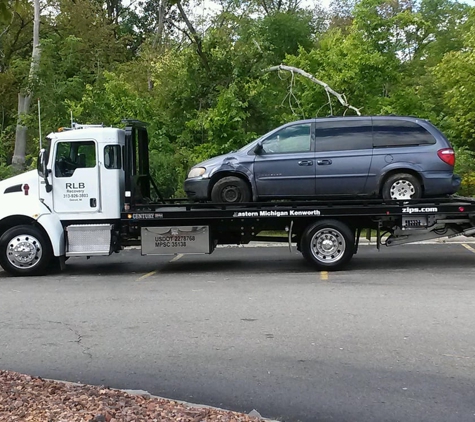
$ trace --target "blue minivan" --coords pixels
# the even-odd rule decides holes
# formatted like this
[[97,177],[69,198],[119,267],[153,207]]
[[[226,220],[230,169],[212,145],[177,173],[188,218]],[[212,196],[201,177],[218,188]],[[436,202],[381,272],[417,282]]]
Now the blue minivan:
[[400,200],[441,196],[455,193],[460,186],[461,178],[454,174],[455,153],[446,137],[429,121],[412,117],[392,116],[365,116],[361,117],[335,117],[301,120],[286,124],[266,134],[237,151],[212,158],[194,166],[190,171],[184,185],[187,196],[192,200],[225,203],[246,202],[269,199],[290,199],[372,197]]

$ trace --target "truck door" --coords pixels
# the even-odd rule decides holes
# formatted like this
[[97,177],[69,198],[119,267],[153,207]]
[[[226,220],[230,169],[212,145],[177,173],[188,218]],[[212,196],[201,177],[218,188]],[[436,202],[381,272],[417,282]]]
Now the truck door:
[[52,169],[53,177],[53,207],[55,212],[60,213],[83,213],[96,212],[100,210],[100,192],[99,179],[98,152],[97,143],[93,140],[82,140],[78,141],[63,141],[57,143],[54,157],[54,165]]

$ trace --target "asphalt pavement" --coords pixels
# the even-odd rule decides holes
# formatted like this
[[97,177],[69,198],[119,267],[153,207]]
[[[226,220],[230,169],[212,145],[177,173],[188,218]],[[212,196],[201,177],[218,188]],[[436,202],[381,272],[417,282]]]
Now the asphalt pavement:
[[384,248],[379,252],[373,247],[363,245],[346,270],[335,272],[315,271],[299,254],[282,247],[254,248],[221,248],[209,256],[141,257],[138,250],[92,259],[70,258],[66,272],[35,278],[14,278],[0,271],[0,368],[48,378],[148,391],[152,394],[244,412],[257,409],[263,416],[284,421],[393,422],[456,422],[475,421],[475,271],[475,244],[451,243]]

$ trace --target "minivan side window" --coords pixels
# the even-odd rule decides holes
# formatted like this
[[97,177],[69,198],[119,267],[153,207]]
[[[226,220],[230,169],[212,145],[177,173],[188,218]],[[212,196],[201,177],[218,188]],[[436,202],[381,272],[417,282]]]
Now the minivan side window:
[[378,120],[373,120],[373,140],[375,148],[400,147],[408,146],[431,145],[436,143],[435,139],[425,128],[414,122],[401,120]]
[[321,152],[328,151],[359,150],[372,148],[372,125],[370,119],[357,119],[353,120],[339,120],[324,122],[316,122],[316,150]]
[[263,152],[267,154],[306,152],[311,152],[311,123],[307,124],[300,124],[286,127],[275,133],[262,142]]

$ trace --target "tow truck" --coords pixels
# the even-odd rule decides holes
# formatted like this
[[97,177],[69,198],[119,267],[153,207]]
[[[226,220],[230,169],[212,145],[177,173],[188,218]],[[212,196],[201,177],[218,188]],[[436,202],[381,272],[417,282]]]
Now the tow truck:
[[[58,265],[63,270],[68,257],[108,256],[130,246],[140,247],[142,255],[211,254],[218,245],[247,244],[252,241],[284,241],[296,246],[303,256],[318,269],[337,270],[346,265],[357,252],[360,239],[366,231],[376,237],[376,246],[391,246],[448,236],[475,236],[475,199],[456,196],[402,201],[386,201],[381,199],[269,201],[233,204],[199,203],[184,200],[163,198],[158,187],[150,175],[147,126],[139,121],[127,120],[123,129],[93,125],[73,125],[72,129],[48,134],[46,148],[40,150],[37,169],[0,181],[0,266],[14,277],[44,274]],[[270,231],[284,233],[280,238],[265,236]]]

